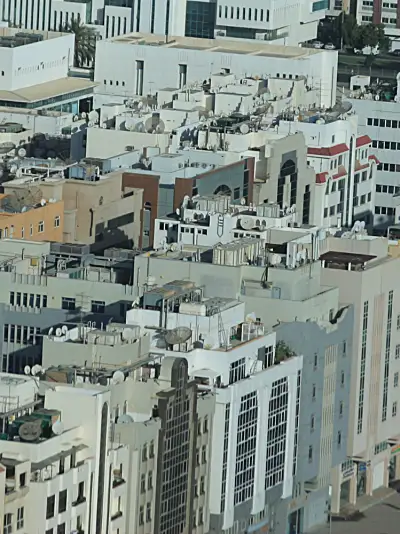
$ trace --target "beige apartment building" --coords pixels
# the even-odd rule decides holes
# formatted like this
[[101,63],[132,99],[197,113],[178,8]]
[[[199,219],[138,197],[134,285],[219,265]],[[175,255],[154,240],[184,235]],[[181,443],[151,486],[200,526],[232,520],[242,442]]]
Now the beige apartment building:
[[116,171],[107,175],[99,176],[95,179],[65,179],[63,175],[42,176],[33,178],[28,175],[15,179],[4,184],[4,192],[19,195],[25,194],[28,190],[32,196],[64,201],[64,221],[63,242],[68,243],[78,243],[90,245],[93,253],[114,246],[121,246],[134,247],[138,246],[141,229],[141,222],[143,190],[135,188],[123,188],[122,181],[122,172]]
[[332,494],[332,512],[339,511],[340,503],[348,499],[353,505],[362,494],[372,495],[377,488],[388,486],[389,478],[400,479],[400,287],[398,275],[400,268],[400,258],[391,253],[387,239],[361,235],[352,233],[349,238],[329,238],[328,247],[330,251],[321,255],[322,272],[321,279],[324,285],[339,287],[340,302],[354,306],[354,320],[352,362],[349,415],[348,461],[343,464],[341,472],[335,475],[339,478],[335,487],[340,489]]

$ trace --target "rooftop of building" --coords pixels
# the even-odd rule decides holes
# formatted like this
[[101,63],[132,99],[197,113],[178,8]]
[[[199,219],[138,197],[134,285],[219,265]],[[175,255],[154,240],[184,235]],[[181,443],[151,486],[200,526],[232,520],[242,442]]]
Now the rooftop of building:
[[352,76],[350,80],[350,89],[342,88],[343,95],[350,99],[371,101],[387,103],[398,103],[398,85],[396,79],[392,81],[375,79],[375,81],[369,76]]
[[108,39],[109,41],[120,44],[159,47],[176,49],[206,51],[209,52],[228,53],[244,55],[255,55],[264,57],[288,59],[307,58],[321,53],[321,51],[316,49],[295,47],[278,45],[273,45],[259,41],[241,41],[225,39],[204,39],[188,37],[168,36],[140,33],[134,33]]
[[14,194],[6,194],[0,193],[0,220],[10,217],[16,214],[25,213],[34,210],[44,208],[49,204],[54,204],[60,202],[53,199],[48,200],[43,198],[36,198],[27,190],[27,194],[23,196]]
[[0,48],[14,48],[33,44],[67,35],[67,32],[44,31],[36,30],[24,30],[8,27],[0,27]]
[[19,102],[27,104],[40,102],[53,98],[71,94],[72,99],[73,94],[82,91],[86,92],[92,90],[98,85],[97,83],[87,79],[72,77],[68,77],[39,84],[32,85],[13,91],[0,90],[0,101],[7,102]]
[[6,238],[0,240],[0,272],[15,272],[21,275],[44,276],[55,278],[63,277],[84,280],[91,280],[91,273],[95,272],[95,280],[101,283],[117,283],[120,272],[132,269],[132,259],[140,252],[136,249],[130,250],[112,248],[105,251],[104,256],[96,256],[90,252],[90,246],[77,244],[41,242]]

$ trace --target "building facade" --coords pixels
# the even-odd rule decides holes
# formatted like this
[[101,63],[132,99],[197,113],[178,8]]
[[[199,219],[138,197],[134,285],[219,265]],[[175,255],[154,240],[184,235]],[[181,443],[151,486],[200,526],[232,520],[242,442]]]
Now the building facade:
[[34,30],[52,30],[57,31],[76,18],[94,26],[104,39],[133,32],[145,32],[163,36],[174,35],[207,38],[224,35],[235,38],[268,40],[275,44],[291,44],[296,45],[316,37],[318,21],[324,17],[329,3],[308,0],[297,3],[288,3],[285,15],[278,5],[271,1],[266,5],[262,5],[255,1],[246,9],[242,9],[234,3],[222,4],[218,2],[191,0],[165,0],[154,2],[150,5],[130,0],[121,0],[114,2],[107,0],[96,0],[90,4],[63,0],[45,0],[41,7],[39,0],[29,0],[28,4],[18,1],[11,5],[6,0],[2,0],[0,7],[3,21],[7,21],[17,27]]

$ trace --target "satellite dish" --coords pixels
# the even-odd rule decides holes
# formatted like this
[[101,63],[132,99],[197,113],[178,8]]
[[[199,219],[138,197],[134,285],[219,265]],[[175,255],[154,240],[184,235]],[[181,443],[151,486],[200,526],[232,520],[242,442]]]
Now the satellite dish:
[[239,221],[241,228],[245,230],[250,230],[254,228],[254,220],[250,217],[242,217]]
[[135,332],[130,328],[124,328],[122,332],[122,339],[127,341],[132,340],[135,336]]
[[243,196],[240,200],[240,204],[243,206],[246,205],[246,200]]
[[240,131],[242,134],[246,134],[249,133],[250,129],[248,124],[246,123],[244,123],[240,125]]
[[61,435],[64,431],[64,426],[61,420],[57,420],[52,426],[52,432],[56,435]]
[[65,325],[63,325],[61,329],[62,331],[62,333],[66,334],[68,331],[68,327]]
[[24,374],[26,375],[30,375],[31,371],[31,367],[28,365],[27,364],[24,368]]
[[144,133],[145,131],[145,127],[144,123],[140,121],[141,122],[136,123],[134,129],[134,131],[141,133]]
[[88,127],[93,127],[94,125],[93,121],[89,121],[88,123]]
[[38,440],[42,433],[41,420],[38,420],[30,422],[26,422],[19,427],[18,432],[19,436],[22,441],[31,442]]
[[46,205],[46,200],[45,199],[41,199],[40,203],[42,207]]
[[55,328],[51,327],[48,332],[48,334],[50,337],[53,333],[54,329]]
[[148,133],[163,133],[165,130],[165,125],[163,121],[158,117],[153,115],[146,120],[144,125],[145,129]]
[[166,333],[165,338],[166,342],[170,345],[175,345],[184,343],[190,339],[192,335],[192,331],[189,327],[181,326],[183,327],[178,327],[171,330]]
[[131,118],[127,118],[125,122],[125,129],[129,131],[133,131],[135,130],[136,122]]
[[118,418],[117,423],[123,424],[127,424],[135,422],[132,416],[128,414],[123,414]]
[[56,336],[58,337],[62,336],[62,330],[61,328],[57,328],[56,331]]
[[98,123],[99,117],[99,115],[97,111],[95,110],[93,110],[89,112],[88,117],[89,121],[92,121],[94,123]]
[[114,385],[122,383],[125,379],[125,376],[123,372],[119,370],[118,370],[113,373],[113,375],[111,381]]
[[18,150],[18,155],[20,158],[24,158],[26,156],[26,152],[25,147],[24,149],[23,147]]
[[270,264],[273,265],[278,265],[280,264],[282,260],[280,255],[278,254],[272,254],[269,260]]
[[256,314],[254,312],[250,312],[252,313],[247,314],[245,320],[245,322],[250,323],[256,322],[257,318],[256,319]]
[[32,371],[31,371],[33,376],[35,376],[43,371],[43,369],[41,365],[37,364],[33,366]]
[[84,120],[87,116],[86,112],[82,112],[81,115],[81,116]]

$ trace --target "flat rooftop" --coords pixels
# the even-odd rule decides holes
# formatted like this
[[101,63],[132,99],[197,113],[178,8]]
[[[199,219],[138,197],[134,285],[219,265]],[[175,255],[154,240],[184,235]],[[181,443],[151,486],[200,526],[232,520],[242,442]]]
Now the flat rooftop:
[[224,39],[204,39],[187,37],[169,36],[167,41],[164,35],[158,35],[142,33],[133,33],[112,38],[108,40],[115,43],[130,45],[151,46],[188,50],[246,55],[260,55],[264,57],[289,58],[305,58],[319,54],[324,51],[318,49],[287,46],[273,45],[261,41],[255,40],[252,42]]
[[5,27],[0,27],[0,38],[11,39],[19,39],[21,43],[15,45],[18,46],[36,44],[36,42],[40,42],[64,36],[69,34],[67,32],[45,31],[26,29],[15,28]]
[[0,91],[0,101],[31,103],[72,93],[71,98],[75,92],[88,91],[98,85],[97,83],[86,79],[70,77],[68,77],[40,84],[34,85],[15,91]]

